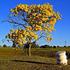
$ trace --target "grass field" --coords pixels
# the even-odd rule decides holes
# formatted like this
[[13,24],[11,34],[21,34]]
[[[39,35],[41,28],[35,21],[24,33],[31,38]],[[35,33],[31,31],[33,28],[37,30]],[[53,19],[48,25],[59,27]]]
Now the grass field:
[[70,59],[68,59],[68,65],[66,66],[61,65],[57,65],[56,62],[55,55],[56,51],[63,50],[70,52],[70,48],[32,48],[32,52],[31,50],[32,56],[28,57],[30,56],[27,56],[24,49],[14,48],[0,48],[0,70],[70,70]]

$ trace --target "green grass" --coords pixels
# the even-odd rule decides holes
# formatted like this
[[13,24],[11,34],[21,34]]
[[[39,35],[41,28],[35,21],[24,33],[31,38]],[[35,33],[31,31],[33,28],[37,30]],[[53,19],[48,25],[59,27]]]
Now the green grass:
[[70,62],[70,59],[68,59],[68,65],[67,66],[57,65],[56,62],[55,55],[56,51],[65,50],[65,51],[69,51],[70,53],[69,49],[70,51],[70,48],[32,48],[31,53],[32,53],[32,57],[31,55],[30,57],[25,54],[25,49],[21,50],[23,49],[15,48],[11,48],[7,47],[9,48],[0,48],[0,70],[70,70],[70,64],[69,66]]

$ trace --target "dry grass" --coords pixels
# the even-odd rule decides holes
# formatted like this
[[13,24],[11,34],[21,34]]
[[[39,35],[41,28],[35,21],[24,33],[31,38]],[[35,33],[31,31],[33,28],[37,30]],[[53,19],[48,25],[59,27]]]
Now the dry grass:
[[[54,57],[54,58],[51,56],[50,55],[51,50],[53,52],[57,51],[59,49],[48,48],[44,49],[40,48],[42,49],[38,48],[36,49],[32,49],[32,56],[31,57],[27,56],[25,56],[25,51],[24,53],[22,49],[15,48],[17,49],[9,48],[0,48],[0,70],[70,70],[70,58],[68,61],[68,65],[67,66],[57,65],[56,62],[55,56],[52,54]],[[65,50],[69,51],[69,47],[68,49],[66,48]]]

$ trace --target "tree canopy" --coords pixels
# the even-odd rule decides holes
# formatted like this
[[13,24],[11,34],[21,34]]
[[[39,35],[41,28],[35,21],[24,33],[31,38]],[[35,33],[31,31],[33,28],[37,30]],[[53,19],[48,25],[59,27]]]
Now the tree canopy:
[[22,26],[22,28],[18,29],[12,29],[8,35],[8,37],[12,42],[14,40],[15,43],[22,46],[24,44],[27,42],[30,42],[35,41],[41,38],[42,37],[46,38],[48,40],[46,41],[51,41],[52,39],[51,35],[49,34],[53,33],[51,32],[55,30],[54,25],[55,27],[56,22],[61,19],[60,14],[57,12],[55,12],[52,6],[52,5],[49,4],[37,5],[32,4],[34,5],[20,4],[15,7],[16,8],[11,9],[11,13],[12,15],[8,21],[11,23],[15,24],[19,26]]

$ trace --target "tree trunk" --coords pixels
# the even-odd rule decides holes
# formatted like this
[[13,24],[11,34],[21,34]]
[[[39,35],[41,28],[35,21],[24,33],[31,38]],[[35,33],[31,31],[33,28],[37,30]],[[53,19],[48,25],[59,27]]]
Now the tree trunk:
[[29,45],[29,52],[28,56],[31,56],[31,42]]
[[16,48],[16,45],[14,41],[12,47],[15,48]]

